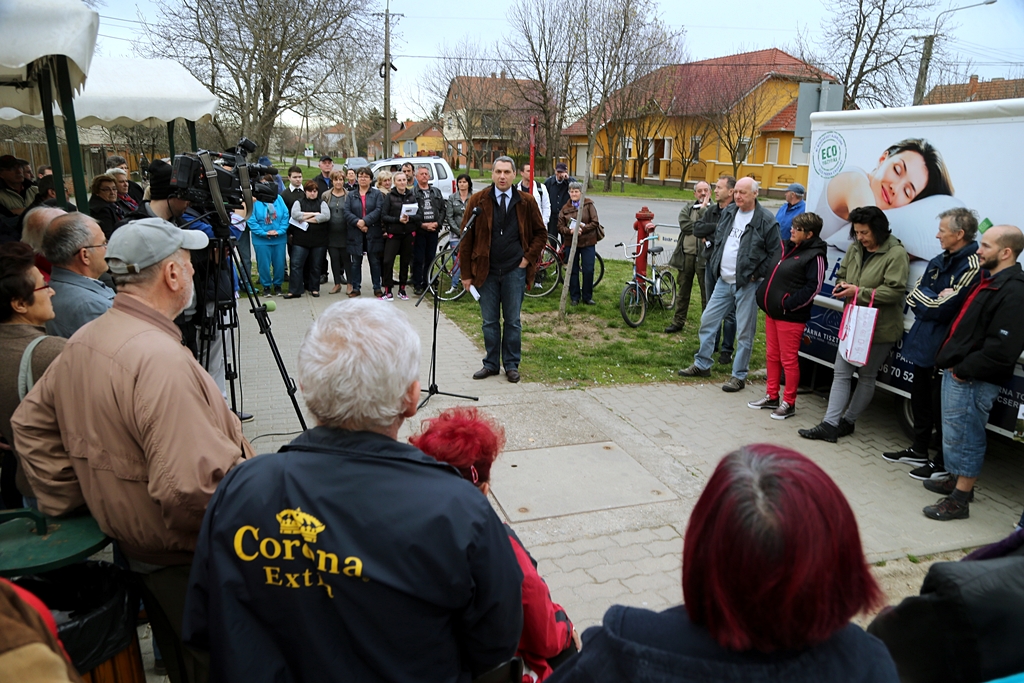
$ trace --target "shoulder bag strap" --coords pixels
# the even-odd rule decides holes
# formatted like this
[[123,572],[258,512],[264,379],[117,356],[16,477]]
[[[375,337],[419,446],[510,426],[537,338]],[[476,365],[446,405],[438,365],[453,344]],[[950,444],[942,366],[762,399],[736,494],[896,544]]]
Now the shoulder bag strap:
[[35,347],[48,337],[48,335],[42,335],[33,339],[27,346],[24,351],[19,365],[18,384],[19,401],[23,400],[24,398],[34,385],[34,381],[32,367],[32,358]]

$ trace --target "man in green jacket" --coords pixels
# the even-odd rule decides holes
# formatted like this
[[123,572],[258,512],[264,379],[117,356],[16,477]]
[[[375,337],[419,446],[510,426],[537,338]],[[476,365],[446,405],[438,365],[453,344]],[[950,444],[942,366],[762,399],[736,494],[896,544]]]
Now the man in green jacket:
[[695,201],[685,202],[678,218],[681,231],[678,242],[668,265],[678,270],[677,295],[673,322],[663,331],[668,334],[679,332],[684,328],[687,318],[694,276],[696,275],[700,289],[702,310],[707,307],[707,296],[705,284],[705,262],[703,245],[693,233],[693,225],[709,204],[711,193],[709,183],[700,180],[694,188]]

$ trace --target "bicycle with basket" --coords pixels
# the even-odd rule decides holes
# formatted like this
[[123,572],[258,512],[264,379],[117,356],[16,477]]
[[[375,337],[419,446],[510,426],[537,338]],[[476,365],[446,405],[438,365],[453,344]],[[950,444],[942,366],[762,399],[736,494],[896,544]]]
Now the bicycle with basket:
[[675,279],[666,267],[659,267],[657,257],[664,252],[664,246],[649,246],[646,252],[649,256],[649,276],[642,274],[637,270],[636,263],[642,251],[641,243],[659,240],[658,234],[653,234],[641,240],[632,254],[629,250],[630,245],[619,243],[613,246],[623,248],[625,258],[633,262],[633,277],[627,281],[620,297],[620,312],[625,322],[631,327],[636,328],[644,322],[649,308],[653,310],[668,311],[674,307],[677,290]]

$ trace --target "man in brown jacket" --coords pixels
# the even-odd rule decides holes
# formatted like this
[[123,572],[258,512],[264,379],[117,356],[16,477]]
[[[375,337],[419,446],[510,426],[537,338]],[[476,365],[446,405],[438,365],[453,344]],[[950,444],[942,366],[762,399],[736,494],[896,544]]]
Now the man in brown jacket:
[[181,648],[181,626],[188,575],[206,506],[222,476],[253,451],[211,377],[182,344],[180,332],[173,322],[192,299],[193,271],[189,249],[204,249],[209,239],[199,231],[181,229],[157,217],[127,223],[111,236],[106,257],[118,289],[112,308],[82,328],[22,402],[11,419],[16,446],[42,512],[61,516],[85,504],[104,532],[112,537],[148,590],[147,609],[172,681],[205,681],[205,664]]
[[[492,185],[474,194],[467,202],[463,222],[463,235],[460,244],[462,282],[466,289],[475,288],[481,307],[483,335],[486,353],[482,368],[473,375],[474,380],[499,374],[499,356],[509,382],[520,382],[521,338],[520,312],[526,288],[532,286],[539,258],[547,239],[547,230],[534,197],[513,187],[516,172],[514,161],[506,156],[496,158],[492,165]],[[467,231],[464,227],[479,207],[473,227]],[[503,316],[504,330],[500,324]]]

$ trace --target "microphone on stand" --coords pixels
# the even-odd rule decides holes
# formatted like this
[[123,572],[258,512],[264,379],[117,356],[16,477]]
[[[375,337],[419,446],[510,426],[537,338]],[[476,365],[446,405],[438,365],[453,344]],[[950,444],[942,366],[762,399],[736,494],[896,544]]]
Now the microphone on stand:
[[462,239],[474,225],[475,221],[482,211],[481,207],[477,206],[471,211],[471,215],[464,228],[460,237],[460,244]]

